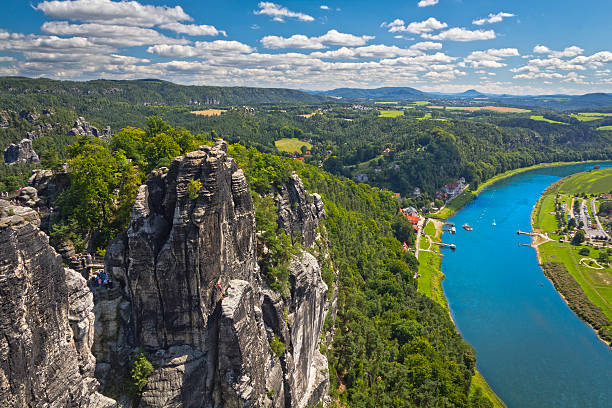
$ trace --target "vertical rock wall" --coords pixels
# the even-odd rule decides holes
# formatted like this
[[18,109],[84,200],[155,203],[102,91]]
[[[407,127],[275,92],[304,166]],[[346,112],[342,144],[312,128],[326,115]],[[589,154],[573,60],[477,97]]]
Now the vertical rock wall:
[[60,257],[48,243],[48,237],[39,230],[40,221],[36,212],[26,207],[8,205],[6,201],[0,199],[0,311],[0,407],[114,407],[116,402],[96,393],[98,384],[94,377],[95,360],[90,350],[93,342],[93,298],[83,278],[77,273],[62,266]]
[[[173,161],[169,169],[156,170],[140,189],[127,233],[112,243],[107,251],[106,266],[120,284],[129,307],[129,317],[122,316],[120,330],[129,348],[143,347],[156,367],[140,399],[140,407],[222,407],[267,406],[303,407],[320,401],[328,390],[327,361],[317,350],[328,306],[326,285],[322,280],[317,260],[306,252],[291,265],[291,294],[285,300],[262,283],[256,259],[256,242],[254,208],[245,177],[234,161],[227,158],[225,142],[219,141],[212,147],[205,146]],[[307,195],[298,177],[294,176],[281,194],[285,209],[278,221],[296,236],[301,235],[306,248],[314,243],[319,218],[324,215],[320,198]],[[285,352],[279,356],[269,345],[276,337],[285,344]],[[196,196],[189,194],[188,186],[201,181],[202,187]]]

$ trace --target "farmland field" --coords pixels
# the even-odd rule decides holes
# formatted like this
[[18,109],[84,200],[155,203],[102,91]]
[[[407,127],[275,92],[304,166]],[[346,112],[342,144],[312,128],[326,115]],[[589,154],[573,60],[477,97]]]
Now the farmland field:
[[597,128],[597,130],[612,130],[612,125],[607,125],[609,126],[602,126]]
[[200,116],[219,116],[223,113],[227,111],[228,110],[218,109],[206,109],[208,110],[192,111],[190,113]]
[[556,192],[576,194],[580,193],[593,194],[609,193],[612,189],[612,168],[605,168],[607,169],[595,170],[578,174],[569,177],[558,186],[556,188]]
[[313,117],[317,112],[312,112],[314,113],[306,114],[302,114],[296,116],[307,118]]
[[542,121],[550,123],[567,125],[567,123],[552,120],[542,117],[544,116],[538,115],[534,115],[530,116],[531,119],[537,121]]
[[393,118],[404,115],[404,112],[399,110],[381,110],[380,113],[379,117],[384,117]]
[[311,144],[300,140],[295,138],[284,138],[274,142],[277,149],[281,151],[292,153],[297,153],[301,152],[302,145],[309,149],[313,148]]

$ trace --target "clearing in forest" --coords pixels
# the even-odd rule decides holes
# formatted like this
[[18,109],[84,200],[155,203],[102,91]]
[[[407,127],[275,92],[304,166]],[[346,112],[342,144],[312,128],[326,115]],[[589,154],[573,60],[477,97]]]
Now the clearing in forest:
[[597,130],[606,130],[611,131],[612,129],[612,125],[607,125],[609,126],[602,126],[597,128]]
[[191,113],[200,116],[219,116],[223,113],[227,111],[228,110],[218,109],[205,109],[207,110],[193,111],[189,112]]
[[388,117],[393,118],[397,117],[402,116],[404,115],[404,111],[398,110],[382,110],[378,112],[380,113],[379,117]]
[[302,141],[296,138],[284,138],[279,140],[275,141],[275,145],[278,150],[291,153],[300,153],[303,146],[304,146],[309,150],[313,147],[310,143]]
[[314,112],[312,113],[306,114],[302,114],[296,115],[300,117],[308,118],[312,117],[318,113],[319,112]]
[[529,118],[536,121],[542,121],[555,124],[559,124],[568,125],[567,123],[557,121],[545,118],[543,116],[539,115],[533,115]]

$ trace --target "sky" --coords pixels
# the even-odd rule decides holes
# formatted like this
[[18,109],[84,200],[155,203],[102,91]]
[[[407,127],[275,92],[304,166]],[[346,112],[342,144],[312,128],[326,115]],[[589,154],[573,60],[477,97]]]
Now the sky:
[[0,18],[0,74],[75,80],[158,78],[181,84],[274,87],[315,90],[325,90],[343,87],[373,88],[385,86],[410,86],[424,91],[461,92],[470,89],[493,93],[534,94],[612,92],[612,0],[538,0],[464,0],[338,1],[156,0],[4,0]]

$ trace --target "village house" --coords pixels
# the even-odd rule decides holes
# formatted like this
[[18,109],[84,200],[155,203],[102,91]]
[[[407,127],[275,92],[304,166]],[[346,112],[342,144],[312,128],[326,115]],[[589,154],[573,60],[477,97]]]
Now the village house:
[[413,192],[413,195],[418,197],[419,196],[421,195],[421,189],[417,187],[416,186]]

